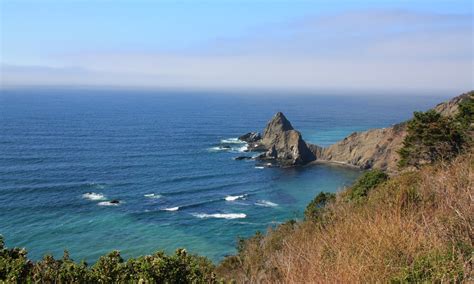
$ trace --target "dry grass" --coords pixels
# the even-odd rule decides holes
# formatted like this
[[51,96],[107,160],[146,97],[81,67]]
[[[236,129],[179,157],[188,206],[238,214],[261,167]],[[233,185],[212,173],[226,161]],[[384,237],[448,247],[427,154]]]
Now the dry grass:
[[219,275],[227,279],[234,279],[238,282],[265,283],[366,282],[387,282],[391,280],[408,280],[412,279],[439,280],[443,282],[459,281],[461,277],[465,280],[473,277],[472,261],[474,212],[473,179],[474,160],[472,154],[460,157],[451,163],[445,163],[425,168],[417,172],[405,173],[391,179],[371,192],[364,203],[346,202],[341,193],[334,203],[329,205],[324,216],[324,221],[317,224],[307,221],[293,225],[289,224],[274,231],[269,231],[265,237],[257,237],[246,242],[246,246],[239,255],[223,262],[217,271]]

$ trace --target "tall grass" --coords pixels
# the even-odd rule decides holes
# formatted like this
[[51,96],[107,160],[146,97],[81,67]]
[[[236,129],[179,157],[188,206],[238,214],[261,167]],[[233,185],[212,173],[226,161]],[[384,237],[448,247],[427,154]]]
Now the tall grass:
[[371,190],[365,200],[356,202],[347,201],[347,193],[341,192],[332,203],[328,204],[321,219],[316,222],[306,221],[298,223],[290,223],[273,230],[269,230],[266,236],[257,236],[244,242],[238,254],[225,260],[217,269],[218,276],[228,279],[234,279],[240,282],[302,283],[315,282],[413,282],[428,281],[459,282],[473,277],[472,261],[474,233],[473,228],[474,220],[473,171],[474,167],[473,154],[466,154],[453,161],[425,167],[415,172],[407,172],[392,178]]

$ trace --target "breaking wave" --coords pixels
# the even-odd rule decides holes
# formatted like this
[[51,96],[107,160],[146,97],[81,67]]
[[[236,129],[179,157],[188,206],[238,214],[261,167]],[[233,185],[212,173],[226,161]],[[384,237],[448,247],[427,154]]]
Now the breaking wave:
[[226,138],[228,139],[223,139],[220,141],[221,143],[230,144],[246,144],[246,142],[238,139],[239,138]]
[[225,197],[225,200],[228,201],[235,201],[235,200],[244,198],[247,195],[238,195],[236,196],[229,196]]
[[149,198],[153,199],[157,199],[162,197],[162,196],[158,194],[150,193],[151,194],[146,194],[143,196]]
[[105,198],[105,196],[103,194],[91,192],[87,192],[89,193],[84,193],[82,196],[83,198],[96,201],[97,200],[104,200]]
[[101,206],[117,206],[120,204],[118,203],[113,203],[109,201],[102,201],[104,202],[99,202],[98,205]]
[[279,205],[270,201],[264,200],[260,200],[258,201],[254,204],[258,206],[269,207],[276,207]]
[[168,211],[177,211],[181,208],[177,206],[175,207],[164,208],[161,210]]
[[205,218],[210,218],[229,219],[239,219],[246,218],[246,214],[242,213],[216,213],[212,214],[200,213],[192,213],[192,215],[198,218],[204,219]]

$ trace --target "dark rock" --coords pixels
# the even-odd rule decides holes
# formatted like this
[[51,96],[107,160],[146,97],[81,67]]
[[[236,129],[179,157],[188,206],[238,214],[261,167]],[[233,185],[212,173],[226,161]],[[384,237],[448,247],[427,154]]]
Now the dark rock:
[[248,143],[252,143],[261,140],[261,134],[257,132],[249,132],[239,137],[239,140],[244,141]]
[[250,156],[237,156],[239,157],[235,157],[234,160],[247,160],[254,159]]
[[115,199],[113,200],[112,200],[108,203],[113,204],[118,204],[121,202],[119,200]]

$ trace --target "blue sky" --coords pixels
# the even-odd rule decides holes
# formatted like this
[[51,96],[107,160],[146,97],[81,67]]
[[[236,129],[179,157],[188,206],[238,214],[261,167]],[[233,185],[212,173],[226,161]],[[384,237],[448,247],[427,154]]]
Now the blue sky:
[[46,1],[0,0],[1,31],[0,56],[2,86],[17,85],[80,85],[201,88],[237,88],[368,89],[445,89],[462,91],[473,87],[473,1],[446,0],[376,1],[277,1],[263,0],[233,1],[229,0],[211,1],[125,1],[87,0]]

